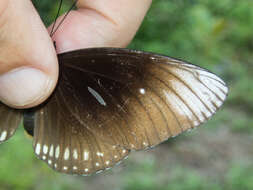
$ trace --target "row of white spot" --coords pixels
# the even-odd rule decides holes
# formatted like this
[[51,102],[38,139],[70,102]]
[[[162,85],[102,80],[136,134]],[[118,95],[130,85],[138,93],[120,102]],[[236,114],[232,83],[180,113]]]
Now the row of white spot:
[[3,141],[5,141],[7,137],[7,131],[6,130],[2,132],[0,136],[0,142]]
[[[54,150],[54,145],[52,145],[51,144],[50,149],[49,148],[47,145],[43,145],[43,149],[42,150],[43,154],[47,154],[49,150],[49,156],[52,157],[54,156],[57,160],[59,158],[60,152],[60,148],[59,144],[55,149],[55,153]],[[70,152],[69,148],[66,148],[64,154],[64,160],[69,160],[70,156]],[[35,149],[35,153],[38,155],[40,155],[41,151],[41,144],[39,143],[37,143]],[[73,152],[73,157],[76,161],[78,158],[78,154],[77,149],[74,149]],[[89,153],[88,151],[84,151],[84,159],[86,162],[89,158]],[[97,155],[99,156],[103,156],[103,153],[99,153],[98,151]]]
[[[35,149],[35,153],[38,155],[40,155],[42,149],[42,154],[46,154],[47,154],[49,150],[49,156],[52,157],[54,156],[56,159],[58,159],[60,154],[60,149],[59,145],[55,148],[55,152],[54,151],[54,145],[51,145],[50,148],[46,145],[43,145],[43,148],[40,143],[37,143]],[[69,148],[66,148],[64,152],[63,158],[67,161],[70,157],[70,152]],[[83,157],[84,161],[90,160],[89,159],[89,153],[88,151],[84,151]],[[77,149],[74,149],[73,152],[73,157],[76,161],[78,158],[78,154]],[[104,153],[100,152],[96,152],[97,156],[102,157],[104,156]],[[50,165],[52,164],[52,160],[49,159],[48,162],[49,166]],[[108,160],[104,162],[106,163],[104,164],[109,165],[110,163],[110,161]],[[68,170],[68,168],[67,166],[63,166],[63,170]],[[73,166],[73,170],[77,170],[78,168],[77,166]],[[45,160],[48,158],[44,155],[42,157],[43,160]],[[126,149],[123,149],[122,152],[124,154],[127,152]],[[101,165],[97,162],[94,164],[98,167]],[[85,168],[84,172],[88,172],[90,170],[87,168]],[[55,163],[54,166],[56,168],[59,166]],[[119,157],[116,155],[113,157],[116,159]]]

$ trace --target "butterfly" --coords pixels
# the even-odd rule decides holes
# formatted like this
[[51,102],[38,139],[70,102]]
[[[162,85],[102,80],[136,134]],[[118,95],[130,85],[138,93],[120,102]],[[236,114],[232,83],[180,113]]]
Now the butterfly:
[[100,172],[113,166],[128,156],[132,150],[143,150],[157,145],[165,141],[169,138],[196,127],[208,120],[221,106],[226,98],[228,91],[226,84],[218,77],[209,71],[184,61],[165,56],[147,52],[116,48],[90,48],[64,53],[58,55],[60,71],[59,81],[55,90],[49,99],[41,105],[28,111],[12,109],[0,103],[0,142],[7,141],[15,132],[22,119],[27,132],[33,136],[33,146],[36,156],[45,162],[53,169],[59,172],[70,174],[87,175]]

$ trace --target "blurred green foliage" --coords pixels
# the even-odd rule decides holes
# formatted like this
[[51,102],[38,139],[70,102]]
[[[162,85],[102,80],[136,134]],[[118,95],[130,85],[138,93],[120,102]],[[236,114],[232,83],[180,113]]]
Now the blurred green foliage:
[[[201,139],[198,135],[206,135],[206,133],[186,135],[169,141],[168,145],[164,145],[166,154],[177,153],[188,136],[197,140],[198,145],[194,145],[197,151],[197,160],[193,165],[187,164],[195,149],[184,152],[184,158],[177,154],[175,158],[163,162],[163,166],[159,168],[160,151],[147,153],[145,157],[136,157],[139,159],[130,159],[123,170],[119,171],[106,172],[101,175],[85,178],[68,176],[51,171],[45,164],[35,158],[32,148],[32,141],[24,137],[22,127],[11,140],[0,146],[0,190],[24,190],[28,189],[39,190],[49,189],[56,190],[100,189],[149,190],[155,189],[160,190],[198,190],[202,189],[209,190],[249,190],[253,189],[253,153],[252,149],[253,129],[253,35],[253,0],[247,0],[239,1],[229,0],[155,0],[141,27],[129,48],[155,52],[179,58],[207,68],[219,75],[227,82],[230,88],[228,99],[224,106],[211,121],[206,124],[207,137]],[[34,5],[38,10],[46,26],[52,22],[57,12],[58,1],[43,0],[45,1],[33,0]],[[206,145],[207,141],[213,138],[212,134],[219,134],[220,130],[225,131],[223,135],[216,137],[222,152],[212,152],[212,156],[207,158],[202,165],[199,159],[206,155],[200,148],[204,143],[204,149],[211,149],[215,144]],[[208,169],[204,169],[212,159],[225,160],[224,154],[228,155],[232,153],[221,147],[238,147],[233,155],[226,160],[217,169],[214,165]],[[61,12],[65,11],[71,6],[71,1],[66,1]],[[185,143],[191,144],[191,140]],[[218,171],[222,167],[222,172]],[[111,188],[107,186],[113,184]]]

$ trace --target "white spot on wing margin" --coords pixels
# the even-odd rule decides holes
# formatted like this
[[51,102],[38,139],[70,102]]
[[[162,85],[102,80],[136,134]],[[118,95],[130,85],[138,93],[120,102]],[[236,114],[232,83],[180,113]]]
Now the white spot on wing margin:
[[36,145],[35,152],[38,156],[40,153],[41,147],[40,143],[37,143]]
[[6,140],[7,135],[7,131],[6,130],[2,132],[0,137],[0,141],[2,141]]

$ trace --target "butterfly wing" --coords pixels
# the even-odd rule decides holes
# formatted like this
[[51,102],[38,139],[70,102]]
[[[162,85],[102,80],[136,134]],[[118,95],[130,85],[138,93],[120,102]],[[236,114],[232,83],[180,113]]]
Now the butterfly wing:
[[144,52],[125,49],[103,48],[94,48],[75,51],[59,55],[60,69],[60,78],[57,88],[49,101],[36,112],[35,119],[34,147],[37,155],[55,169],[62,172],[82,174],[91,173],[110,167],[127,155],[131,149],[138,150],[147,148],[158,144],[189,129],[196,127],[210,118],[222,104],[226,97],[228,89],[223,81],[215,75],[199,67],[168,57]]
[[81,124],[80,125],[73,114],[72,116],[71,110],[63,106],[65,100],[56,94],[54,98],[44,107],[38,110],[35,115],[34,147],[36,155],[45,162],[52,168],[57,171],[64,173],[83,175],[88,175],[92,173],[99,172],[107,168],[111,168],[114,164],[118,162],[128,155],[129,150],[121,147],[113,146],[104,142],[98,136]]
[[1,143],[8,140],[9,138],[13,136],[20,123],[22,119],[22,115],[20,111],[13,109],[12,109],[1,103],[0,104],[0,143]]

